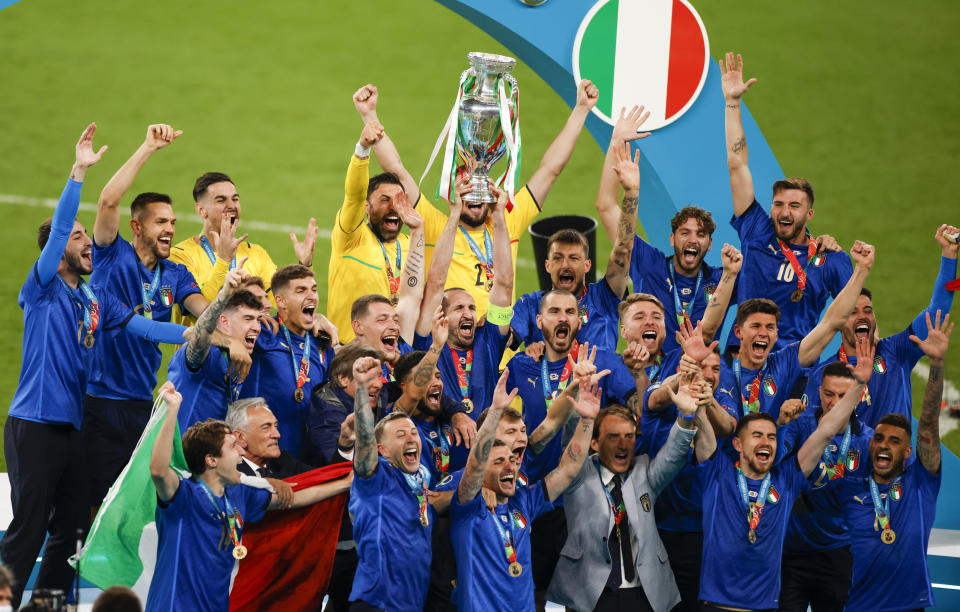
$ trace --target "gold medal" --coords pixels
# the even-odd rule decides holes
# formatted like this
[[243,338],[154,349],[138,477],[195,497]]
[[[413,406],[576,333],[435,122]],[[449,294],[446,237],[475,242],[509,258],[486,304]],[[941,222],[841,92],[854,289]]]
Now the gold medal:
[[94,344],[95,344],[95,340],[94,336],[92,332],[88,332],[85,337],[83,341],[85,348],[89,349],[93,348]]
[[750,529],[748,533],[748,540],[751,545],[756,543],[757,539],[757,535],[755,530],[754,529]]
[[511,562],[508,568],[509,573],[513,577],[519,577],[522,573],[522,567],[520,563],[516,562]]
[[420,512],[420,522],[422,526],[427,527],[429,524],[427,512],[425,508]]
[[881,541],[885,544],[891,544],[895,542],[896,536],[895,532],[888,527],[883,529],[881,533]]
[[492,290],[494,284],[494,280],[493,276],[488,276],[485,283],[485,290],[489,292],[490,291]]
[[391,305],[395,308],[397,307],[399,301],[399,297],[398,293],[391,293],[390,297],[390,301]]
[[795,302],[799,302],[803,297],[803,290],[799,289],[798,289],[791,294],[791,301]]
[[301,387],[297,387],[294,392],[293,395],[295,401],[299,403],[303,401],[304,397],[304,392],[302,388]]
[[474,408],[474,404],[470,398],[463,398],[462,402],[465,408],[465,412],[469,414],[473,412]]
[[237,544],[233,549],[232,553],[233,557],[237,560],[242,560],[247,556],[248,552],[246,547],[241,544]]

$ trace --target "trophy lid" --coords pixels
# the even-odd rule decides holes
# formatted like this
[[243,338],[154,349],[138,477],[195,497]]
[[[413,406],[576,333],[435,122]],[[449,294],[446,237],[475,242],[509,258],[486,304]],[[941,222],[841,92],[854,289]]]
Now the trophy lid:
[[472,52],[468,54],[468,61],[473,66],[481,66],[489,70],[502,71],[507,71],[512,70],[516,63],[515,59],[511,57],[495,54],[479,52]]

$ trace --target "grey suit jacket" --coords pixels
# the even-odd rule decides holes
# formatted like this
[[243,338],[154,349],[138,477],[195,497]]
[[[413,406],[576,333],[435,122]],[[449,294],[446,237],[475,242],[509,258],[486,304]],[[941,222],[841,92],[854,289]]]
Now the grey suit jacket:
[[[564,494],[564,501],[568,535],[547,593],[549,600],[582,612],[593,610],[608,579],[613,561],[610,556],[607,539],[615,524],[611,507],[604,492],[600,476],[592,459],[587,459],[578,476]],[[690,444],[696,431],[681,428],[674,423],[666,443],[653,460],[646,455],[637,456],[622,486],[624,502],[631,529],[636,535],[639,545],[636,555],[636,572],[652,608],[657,612],[670,610],[680,599],[666,551],[659,537],[653,510],[656,497],[684,466]]]

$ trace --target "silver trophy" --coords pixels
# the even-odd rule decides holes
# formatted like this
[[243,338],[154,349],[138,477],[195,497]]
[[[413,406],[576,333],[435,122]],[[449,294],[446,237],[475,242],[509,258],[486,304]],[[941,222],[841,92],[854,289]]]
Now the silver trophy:
[[[504,156],[507,150],[502,132],[498,93],[499,79],[504,79],[516,90],[517,84],[513,76],[509,74],[517,62],[514,58],[493,54],[474,52],[467,55],[471,67],[466,71],[467,76],[458,117],[459,123],[459,146],[465,157],[476,159],[477,165],[472,174],[473,191],[465,196],[464,201],[470,203],[493,203],[497,200],[487,187],[490,171],[494,164]],[[511,112],[516,112],[513,102],[514,96],[510,96]]]

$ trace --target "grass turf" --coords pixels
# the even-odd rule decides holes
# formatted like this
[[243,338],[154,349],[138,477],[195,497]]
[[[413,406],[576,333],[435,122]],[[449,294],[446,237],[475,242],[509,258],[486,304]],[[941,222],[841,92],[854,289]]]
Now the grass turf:
[[[186,131],[183,137],[150,161],[131,190],[170,192],[181,217],[192,213],[190,191],[194,178],[208,169],[231,173],[241,190],[244,219],[305,225],[311,215],[327,228],[342,198],[343,174],[361,126],[349,100],[353,90],[370,81],[380,87],[381,116],[414,175],[420,172],[447,113],[468,51],[510,52],[449,10],[432,2],[308,2],[258,3],[170,1],[154,5],[103,1],[24,0],[0,11],[1,95],[0,112],[6,152],[0,165],[0,194],[57,198],[72,163],[74,141],[88,121],[98,121],[97,143],[111,145],[103,161],[88,172],[83,200],[94,203],[101,187],[141,141],[147,123],[166,122]],[[960,44],[954,33],[960,6],[946,0],[913,4],[890,1],[838,3],[819,0],[798,4],[750,0],[734,4],[695,1],[707,27],[714,58],[729,49],[744,53],[748,75],[761,79],[746,99],[787,175],[806,175],[818,189],[814,231],[834,234],[848,247],[857,237],[878,245],[878,264],[870,280],[882,333],[899,332],[927,302],[939,255],[931,236],[939,223],[960,221],[950,180],[958,159],[957,84],[954,67]],[[51,211],[14,204],[0,204],[0,231],[6,267],[0,286],[0,348],[8,357],[0,362],[0,412],[5,413],[17,383],[23,319],[15,298],[37,253],[34,230]],[[523,64],[514,71],[524,91],[525,178],[566,118],[568,107]],[[546,215],[591,210],[603,154],[586,133],[546,203]],[[286,234],[254,231],[251,238],[267,247],[279,264],[294,259]],[[528,290],[537,286],[530,245],[523,240],[517,286]],[[315,264],[322,279],[326,274],[330,241],[319,241]],[[960,360],[948,360],[947,377],[960,381]],[[178,237],[197,231],[198,224],[182,220]],[[82,210],[80,220],[91,228],[94,213]],[[610,244],[600,235],[601,261]],[[915,382],[915,399],[922,393],[922,382]]]

